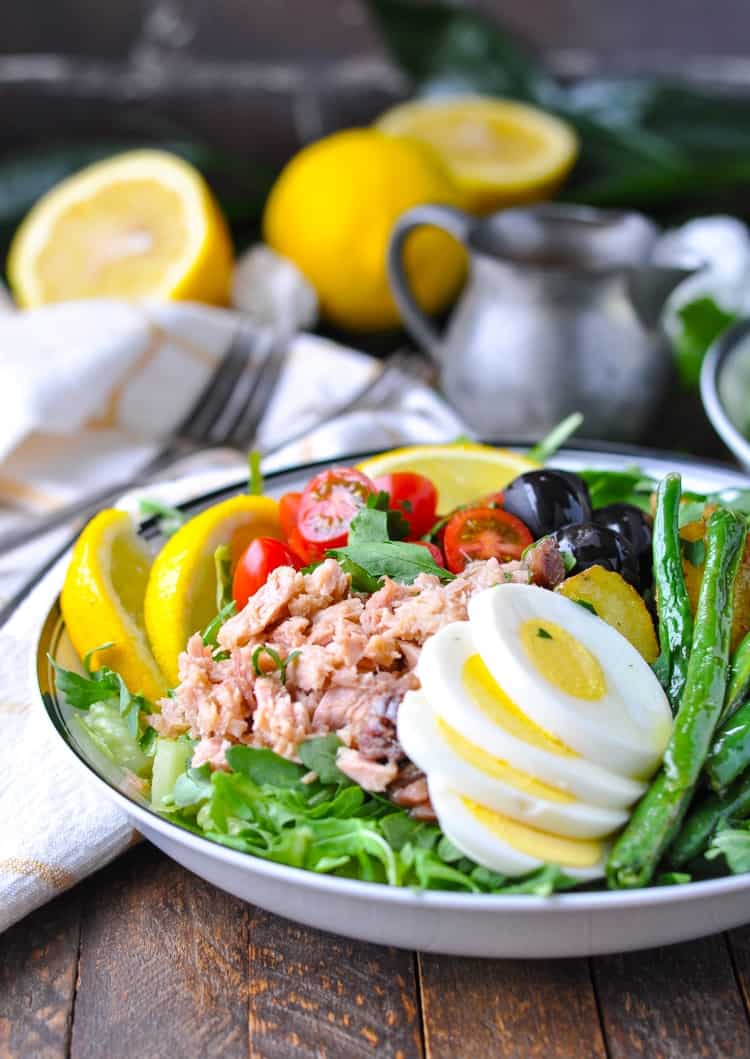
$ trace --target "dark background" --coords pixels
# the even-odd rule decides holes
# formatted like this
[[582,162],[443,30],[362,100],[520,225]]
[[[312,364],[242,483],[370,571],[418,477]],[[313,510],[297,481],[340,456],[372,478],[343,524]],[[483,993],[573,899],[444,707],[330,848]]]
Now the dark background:
[[[367,121],[407,90],[402,78],[389,66],[362,0],[5,0],[0,37],[0,151],[54,139],[130,131],[155,137],[192,134],[277,166],[299,144],[340,126]],[[728,84],[750,84],[750,58],[745,57],[750,30],[749,0],[506,0],[479,0],[472,6],[501,19],[547,57],[552,68],[562,74],[657,72]]]

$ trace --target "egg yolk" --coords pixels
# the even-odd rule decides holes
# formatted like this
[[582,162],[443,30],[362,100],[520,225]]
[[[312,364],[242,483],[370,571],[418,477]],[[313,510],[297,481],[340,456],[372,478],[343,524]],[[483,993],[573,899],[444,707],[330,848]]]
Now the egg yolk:
[[530,795],[549,801],[568,803],[575,801],[572,796],[556,787],[536,779],[531,775],[492,755],[468,740],[438,716],[436,721],[439,732],[447,744],[465,761],[489,777],[496,779]]
[[553,622],[537,618],[524,621],[520,627],[520,639],[527,657],[538,673],[557,689],[572,697],[589,701],[595,701],[603,697],[606,691],[606,679],[600,663],[588,648],[561,626]]
[[603,854],[602,844],[595,840],[565,838],[530,827],[485,807],[464,796],[462,801],[478,824],[520,852],[548,863],[558,864],[562,867],[586,868],[591,867],[599,862]]
[[463,666],[462,675],[463,683],[467,693],[477,706],[492,722],[516,738],[531,745],[557,755],[575,757],[581,756],[566,745],[554,735],[546,731],[529,718],[524,713],[509,697],[494,679],[479,654],[474,654],[467,659]]

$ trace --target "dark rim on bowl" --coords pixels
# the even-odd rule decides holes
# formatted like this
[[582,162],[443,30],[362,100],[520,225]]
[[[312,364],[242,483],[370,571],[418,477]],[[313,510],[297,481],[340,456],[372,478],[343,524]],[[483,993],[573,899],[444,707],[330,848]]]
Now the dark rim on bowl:
[[750,469],[750,442],[738,429],[729,417],[721,400],[719,389],[721,374],[725,364],[740,343],[750,335],[750,318],[743,318],[734,323],[712,344],[703,362],[700,379],[701,398],[707,415],[714,428],[724,442],[743,466]]

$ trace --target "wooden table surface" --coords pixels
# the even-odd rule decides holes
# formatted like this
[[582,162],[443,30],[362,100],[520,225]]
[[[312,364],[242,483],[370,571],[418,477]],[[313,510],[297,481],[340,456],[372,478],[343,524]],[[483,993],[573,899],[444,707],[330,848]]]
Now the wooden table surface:
[[750,1056],[750,927],[664,949],[616,956],[553,961],[485,960],[424,955],[349,941],[291,923],[221,893],[144,843],[0,937],[0,1056],[27,1059],[146,1059],[207,1057],[269,1059],[365,1059],[439,1059],[659,1057],[682,1059]]

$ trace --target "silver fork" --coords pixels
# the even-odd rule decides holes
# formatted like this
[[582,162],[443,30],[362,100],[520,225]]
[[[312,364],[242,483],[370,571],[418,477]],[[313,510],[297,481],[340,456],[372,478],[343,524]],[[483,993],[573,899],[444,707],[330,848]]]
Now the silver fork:
[[147,484],[181,459],[202,449],[225,447],[243,450],[252,442],[286,360],[286,346],[281,346],[272,331],[256,329],[244,323],[239,325],[227,351],[211,377],[184,417],[158,452],[132,476],[75,502],[61,507],[29,524],[0,534],[0,555],[11,551],[73,520],[87,518],[108,502],[134,487]]

